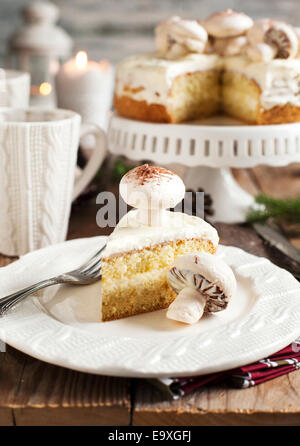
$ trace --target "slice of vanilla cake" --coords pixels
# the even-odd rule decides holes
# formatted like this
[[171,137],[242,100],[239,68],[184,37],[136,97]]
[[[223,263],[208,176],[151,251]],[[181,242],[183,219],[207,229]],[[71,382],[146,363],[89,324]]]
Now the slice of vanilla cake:
[[171,212],[164,209],[173,207],[183,199],[185,191],[184,184],[178,176],[167,170],[159,167],[144,165],[130,171],[122,179],[120,185],[120,194],[129,205],[139,208],[127,213],[121,220],[109,238],[103,259],[102,268],[102,321],[108,321],[165,308],[175,299],[176,295],[169,285],[167,279],[167,272],[170,266],[179,255],[192,252],[203,251],[215,254],[219,240],[217,232],[213,227],[202,219],[179,212]]

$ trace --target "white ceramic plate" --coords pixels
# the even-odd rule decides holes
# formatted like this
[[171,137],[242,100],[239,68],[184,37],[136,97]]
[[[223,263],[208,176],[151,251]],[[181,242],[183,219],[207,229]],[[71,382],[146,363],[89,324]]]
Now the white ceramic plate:
[[[206,316],[194,326],[186,326],[166,318],[164,310],[111,322],[100,323],[100,282],[89,286],[58,286],[49,288],[18,305],[0,320],[0,338],[12,346],[32,356],[47,362],[77,370],[99,374],[134,377],[183,376],[215,372],[253,362],[286,346],[300,334],[300,285],[288,272],[275,266],[264,258],[256,257],[236,248],[220,246],[217,254],[232,266],[238,281],[238,291],[226,310],[215,315]],[[104,241],[104,236],[70,241],[27,254],[15,263],[0,269],[0,296],[4,296],[32,283],[75,268],[95,252]]]

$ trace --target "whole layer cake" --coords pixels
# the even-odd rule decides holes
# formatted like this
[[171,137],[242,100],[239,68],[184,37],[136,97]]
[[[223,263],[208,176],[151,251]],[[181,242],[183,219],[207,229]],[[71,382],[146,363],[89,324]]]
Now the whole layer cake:
[[226,10],[212,15],[203,21],[189,20],[173,17],[158,25],[156,29],[157,52],[132,56],[118,64],[115,88],[115,107],[120,116],[147,121],[175,123],[213,115],[221,112],[253,124],[274,124],[300,121],[300,65],[298,36],[299,29],[284,23],[267,19],[263,19],[255,23],[247,15],[230,10]]
[[[179,255],[187,253],[204,251],[215,254],[219,240],[217,232],[212,226],[200,218],[181,213],[164,210],[165,207],[172,207],[183,198],[185,189],[183,184],[179,177],[166,169],[146,165],[135,169],[124,176],[120,186],[121,194],[128,204],[133,204],[139,209],[129,211],[120,221],[109,238],[102,262],[102,282],[101,286],[102,302],[102,320],[107,321],[165,308],[175,299],[176,294],[169,285],[167,279],[167,271]],[[152,207],[147,208],[131,198],[135,192],[139,194],[146,191],[146,200],[152,199]],[[130,186],[130,195],[124,194],[124,184]],[[158,207],[157,196],[160,196],[162,206]],[[151,218],[149,218],[149,208],[151,212]]]

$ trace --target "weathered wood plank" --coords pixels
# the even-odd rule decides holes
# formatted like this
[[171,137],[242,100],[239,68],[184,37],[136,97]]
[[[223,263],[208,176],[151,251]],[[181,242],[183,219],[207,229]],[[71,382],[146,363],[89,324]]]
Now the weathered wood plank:
[[[8,346],[6,346],[6,352],[0,352],[0,426],[14,425],[14,420],[13,411],[9,403],[15,400],[16,390],[21,379],[25,361],[24,356]],[[6,257],[0,255],[0,267],[5,266],[12,262],[14,259]]]
[[17,259],[16,257],[7,257],[0,254],[0,267],[3,267],[8,265]]
[[3,407],[4,408],[0,408],[0,426],[12,426],[14,425],[13,418],[13,413],[12,409]]
[[142,381],[137,383],[135,399],[136,403],[133,418],[133,425],[237,425],[300,425],[300,394],[293,389],[300,385],[300,373],[296,371],[287,376],[281,377],[267,383],[248,389],[229,389],[223,386],[205,388],[174,401],[166,401],[159,392],[149,384]]
[[259,237],[254,230],[250,228],[246,225],[241,225],[239,226],[230,224],[220,223],[216,223],[215,226],[219,234],[220,238],[220,243],[225,245],[234,246],[243,249],[252,254],[259,256],[263,256],[268,257],[269,255],[266,247],[263,241]]
[[16,425],[116,425],[128,425],[130,421],[130,380],[82,373],[55,366],[27,357],[26,364],[19,389],[13,406]]
[[101,407],[67,408],[59,407],[57,408],[25,408],[15,409],[14,412],[17,426],[124,426],[129,425],[129,419],[121,414],[119,408],[111,407]]
[[252,172],[255,177],[261,191],[271,196],[279,198],[294,197],[300,197],[300,163],[295,163],[284,167],[279,167],[259,166],[252,169]]
[[24,355],[6,345],[6,352],[0,353],[0,425],[10,425],[14,424],[13,412],[12,408],[15,403],[19,385],[21,381],[26,359]]
[[0,362],[0,425],[6,425],[14,423],[18,425],[64,425],[68,424],[77,425],[128,425],[130,421],[130,380],[81,373],[50,365],[23,354],[7,346],[7,353],[1,353]]

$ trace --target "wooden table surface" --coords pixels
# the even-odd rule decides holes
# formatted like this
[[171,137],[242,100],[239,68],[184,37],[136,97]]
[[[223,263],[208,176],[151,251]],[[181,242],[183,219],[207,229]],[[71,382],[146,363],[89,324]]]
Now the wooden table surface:
[[[231,389],[223,385],[208,387],[190,394],[176,401],[166,400],[164,396],[145,380],[122,379],[81,373],[48,364],[32,358],[8,346],[6,352],[0,354],[0,425],[188,425],[231,425],[300,424],[300,372],[296,371],[290,374],[249,389]],[[249,170],[235,170],[234,173],[239,182],[250,192],[255,193],[262,191],[278,197],[300,196],[300,165],[295,164],[285,168],[270,168],[262,166]],[[252,230],[244,226],[217,224],[222,243],[237,246],[257,255],[270,257],[269,250]],[[94,199],[73,208],[70,224],[69,238],[99,235],[100,231],[96,224],[95,217],[98,208]],[[0,256],[0,267],[9,263],[13,260]],[[294,240],[295,244],[300,247],[300,240]]]

